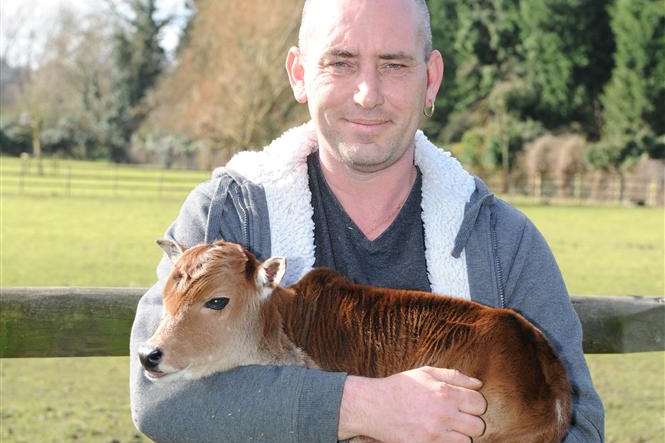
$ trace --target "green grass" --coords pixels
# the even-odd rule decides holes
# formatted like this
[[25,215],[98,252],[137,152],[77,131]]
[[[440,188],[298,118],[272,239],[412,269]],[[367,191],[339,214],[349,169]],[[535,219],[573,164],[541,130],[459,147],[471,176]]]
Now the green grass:
[[104,357],[97,358],[13,359],[0,359],[0,384],[2,388],[0,439],[3,443],[18,442],[32,443],[37,442],[132,442],[149,441],[133,427],[129,414],[128,383],[128,358]]
[[663,208],[588,207],[544,206],[520,206],[541,231],[552,247],[570,292],[581,295],[664,295],[665,261],[664,248],[665,238]]
[[594,384],[603,401],[606,415],[606,439],[608,443],[640,443],[645,442],[662,443],[665,439],[665,352],[650,353],[605,355],[586,355]]
[[[0,204],[1,286],[148,286],[153,282],[155,265],[161,253],[154,243],[176,215],[184,193],[171,198],[109,197],[66,197],[17,195],[13,190],[3,191]],[[74,359],[0,359],[0,442],[64,441],[129,442],[144,440],[132,426],[129,414],[127,358],[78,358]],[[545,235],[554,250],[571,293],[621,295],[628,294],[663,295],[663,209],[607,207],[569,207],[524,205],[520,206]],[[662,442],[665,432],[665,353],[587,356],[594,380],[606,407],[607,442]],[[93,171],[99,164],[83,165]],[[3,170],[8,161],[3,157]]]
[[2,195],[2,225],[0,229],[0,241],[2,245],[0,286],[149,286],[154,278],[154,267],[162,253],[155,242],[164,232],[177,213],[182,200],[170,199],[109,199],[49,197]]

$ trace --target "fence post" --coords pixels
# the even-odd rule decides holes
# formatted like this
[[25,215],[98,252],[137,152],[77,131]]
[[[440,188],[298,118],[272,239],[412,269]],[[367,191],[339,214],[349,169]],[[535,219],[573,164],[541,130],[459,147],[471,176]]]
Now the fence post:
[[656,179],[652,179],[648,186],[646,202],[647,202],[647,206],[658,206],[658,185]]
[[25,185],[25,177],[28,173],[29,167],[29,154],[24,152],[20,155],[21,161],[21,168],[19,176],[19,194],[23,194]]
[[624,197],[624,192],[622,178],[620,173],[613,181],[614,186],[613,197],[612,195],[613,200],[617,201],[622,204]]
[[542,195],[542,173],[538,172],[535,177],[534,182],[534,196],[538,202],[539,200],[540,202]]
[[582,180],[581,175],[582,174],[578,173],[574,175],[573,186],[573,197],[579,202],[577,203],[581,202],[582,190],[581,191],[582,185]]
[[53,176],[57,176],[58,175],[59,167],[59,162],[57,157],[52,157],[51,160],[51,164],[52,174]]
[[71,165],[68,165],[67,168],[66,187],[66,193],[67,197],[71,197]]
[[163,169],[161,172],[160,170],[158,185],[158,195],[161,199],[162,195],[162,191],[164,178],[164,174]]
[[114,167],[114,175],[113,182],[112,193],[114,197],[117,195],[118,179],[118,166],[117,163]]

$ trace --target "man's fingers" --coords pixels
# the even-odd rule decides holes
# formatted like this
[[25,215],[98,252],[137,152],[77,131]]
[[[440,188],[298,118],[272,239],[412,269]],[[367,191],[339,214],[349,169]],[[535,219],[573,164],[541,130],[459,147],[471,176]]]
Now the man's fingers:
[[[481,436],[485,431],[485,422],[478,416],[486,410],[486,401],[478,389],[482,386],[481,382],[456,370],[430,367],[422,367],[380,379],[376,382],[385,389],[378,389],[378,394],[389,392],[388,399],[399,399],[400,407],[395,409],[389,406],[392,402],[375,401],[373,396],[370,402],[373,406],[386,405],[382,413],[378,415],[380,425],[366,433],[382,441],[413,441],[470,442],[472,438]],[[405,406],[409,411],[414,410],[413,414],[400,414]]]
[[472,443],[472,438],[460,432],[455,431],[451,430],[445,433],[445,435],[441,435],[442,438],[441,441],[445,441],[447,443]]
[[430,367],[426,367],[427,372],[433,377],[440,381],[448,383],[448,384],[470,389],[476,390],[482,387],[482,382],[477,379],[466,375],[457,370],[453,369]]
[[487,402],[483,395],[479,392],[474,390],[470,390],[462,388],[458,388],[460,392],[460,400],[458,404],[460,412],[471,414],[475,416],[479,416],[485,413],[487,408]]
[[479,437],[483,435],[485,431],[486,425],[484,421],[480,417],[464,413],[460,413],[460,415],[456,421],[456,425],[454,430],[466,436],[474,437]]

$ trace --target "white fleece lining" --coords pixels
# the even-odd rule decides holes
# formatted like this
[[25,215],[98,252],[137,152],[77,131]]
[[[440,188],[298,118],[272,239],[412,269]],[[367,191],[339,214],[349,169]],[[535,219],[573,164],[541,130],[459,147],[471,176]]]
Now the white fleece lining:
[[[290,129],[261,151],[247,151],[236,154],[225,167],[264,187],[270,220],[271,246],[271,256],[287,257],[287,270],[283,281],[285,285],[292,284],[313,267],[315,259],[313,211],[308,183],[306,156],[318,149],[315,131],[312,125],[308,124]],[[452,258],[451,252],[464,215],[464,208],[475,188],[474,180],[450,154],[434,146],[419,130],[415,137],[415,163],[422,171],[422,215],[425,237],[425,250],[429,280],[433,292],[470,299],[470,295],[464,250],[459,259]]]

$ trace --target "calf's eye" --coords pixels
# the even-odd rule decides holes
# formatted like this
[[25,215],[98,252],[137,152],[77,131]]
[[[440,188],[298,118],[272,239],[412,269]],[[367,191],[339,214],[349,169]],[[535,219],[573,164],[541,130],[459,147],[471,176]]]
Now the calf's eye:
[[215,298],[210,300],[206,302],[204,306],[207,308],[216,310],[220,310],[224,308],[228,303],[229,302],[229,298],[225,297],[221,297],[219,298]]

